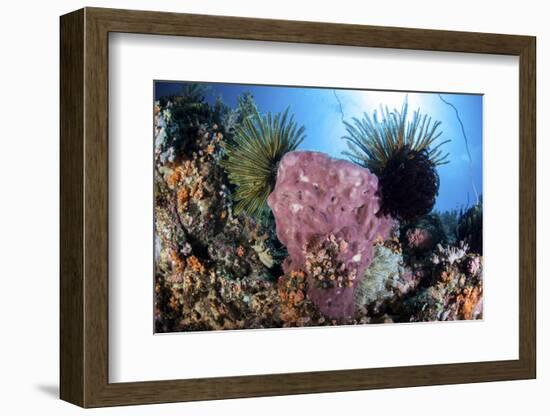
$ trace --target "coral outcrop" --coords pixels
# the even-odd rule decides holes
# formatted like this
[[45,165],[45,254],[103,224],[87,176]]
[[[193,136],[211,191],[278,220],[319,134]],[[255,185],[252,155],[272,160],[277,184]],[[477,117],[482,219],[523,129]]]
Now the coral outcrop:
[[406,314],[412,322],[460,320],[483,319],[483,286],[481,257],[474,253],[468,253],[468,244],[462,243],[457,247],[443,247],[439,245],[432,258],[432,274],[424,281],[430,285],[423,287],[406,301]]
[[[306,260],[320,254],[331,257],[329,261],[332,266],[336,264],[348,274],[345,286],[322,287],[310,283],[308,295],[326,316],[336,318],[354,315],[354,295],[357,280],[349,279],[350,273],[361,276],[373,257],[373,246],[375,241],[387,239],[394,224],[393,219],[379,214],[378,179],[366,169],[346,161],[333,159],[326,155],[318,152],[295,151],[286,154],[282,159],[279,166],[275,188],[268,199],[268,203],[274,214],[276,223],[277,237],[287,249],[289,254],[285,267],[290,270],[305,269]],[[337,240],[338,249],[327,253],[314,239]],[[309,273],[310,279],[315,280],[314,273]],[[319,259],[319,264],[326,260]]]
[[[275,250],[271,231],[250,218],[233,214],[231,195],[226,174],[219,162],[223,154],[225,136],[230,134],[220,125],[221,119],[215,116],[214,110],[202,105],[197,107],[189,106],[189,98],[158,103],[155,112],[155,231],[156,331],[161,332],[192,330],[225,329],[280,326],[277,310],[278,296],[276,285],[277,271],[273,272]],[[189,109],[181,119],[182,105],[201,109],[195,120],[190,116]]]
[[326,323],[325,319],[320,313],[318,309],[312,301],[306,295],[309,283],[308,283],[306,274],[302,271],[292,271],[280,277],[278,281],[279,307],[279,315],[284,327],[298,327],[305,326],[322,325]]

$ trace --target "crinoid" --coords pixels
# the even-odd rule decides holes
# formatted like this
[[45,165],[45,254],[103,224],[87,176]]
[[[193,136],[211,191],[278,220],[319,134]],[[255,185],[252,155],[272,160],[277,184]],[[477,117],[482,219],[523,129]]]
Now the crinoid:
[[243,212],[259,219],[267,210],[267,199],[275,184],[279,162],[286,153],[295,150],[305,137],[305,129],[302,125],[300,128],[286,109],[283,113],[262,115],[255,110],[239,124],[235,128],[234,140],[226,146],[226,159],[221,162],[228,174],[229,181],[237,187],[233,195],[235,203],[234,209],[236,214]]
[[412,221],[430,212],[435,204],[439,186],[439,178],[434,163],[430,160],[426,150],[412,151],[406,147],[398,150],[388,162],[379,176],[382,201],[381,211],[397,219],[405,221]]
[[400,220],[410,221],[430,212],[434,205],[439,187],[439,178],[435,167],[448,163],[448,153],[444,154],[440,148],[450,140],[435,143],[442,133],[438,130],[441,122],[437,121],[432,123],[432,119],[418,110],[414,112],[411,120],[407,120],[408,110],[408,103],[405,101],[400,112],[397,108],[391,111],[386,107],[381,109],[381,118],[375,110],[372,117],[365,113],[362,119],[354,118],[352,123],[344,122],[347,132],[344,138],[348,143],[348,151],[344,152],[353,162],[367,168],[379,177],[382,197],[382,212]]

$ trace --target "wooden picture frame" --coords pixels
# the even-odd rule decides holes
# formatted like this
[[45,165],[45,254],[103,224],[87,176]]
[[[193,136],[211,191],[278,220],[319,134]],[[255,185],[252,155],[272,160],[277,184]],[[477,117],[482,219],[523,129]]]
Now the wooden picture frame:
[[[275,20],[92,8],[85,8],[63,16],[60,21],[61,105],[61,159],[60,334],[60,395],[62,399],[83,407],[93,407],[327,392],[525,379],[536,378],[536,150],[535,146],[536,114],[535,64],[536,42],[534,37],[522,36]],[[298,373],[123,383],[109,383],[108,374],[108,41],[109,32],[114,32],[354,46],[510,55],[519,56],[520,183],[519,188],[520,201],[519,336],[519,359],[515,360]]]

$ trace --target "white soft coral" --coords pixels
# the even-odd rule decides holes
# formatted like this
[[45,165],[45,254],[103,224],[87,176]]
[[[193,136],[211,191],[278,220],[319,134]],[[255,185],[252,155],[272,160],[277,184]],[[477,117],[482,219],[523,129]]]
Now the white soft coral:
[[444,248],[441,244],[437,244],[436,251],[432,257],[432,262],[435,264],[447,264],[452,265],[456,262],[462,259],[468,252],[469,248],[468,244],[463,241],[461,241],[458,246],[448,246]]

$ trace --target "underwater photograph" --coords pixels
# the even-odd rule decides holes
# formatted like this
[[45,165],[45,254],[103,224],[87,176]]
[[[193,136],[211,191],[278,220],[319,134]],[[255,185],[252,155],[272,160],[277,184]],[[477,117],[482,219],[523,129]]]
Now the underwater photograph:
[[222,330],[432,322],[483,319],[483,94],[371,90],[172,81],[154,81],[154,332],[159,333]]

